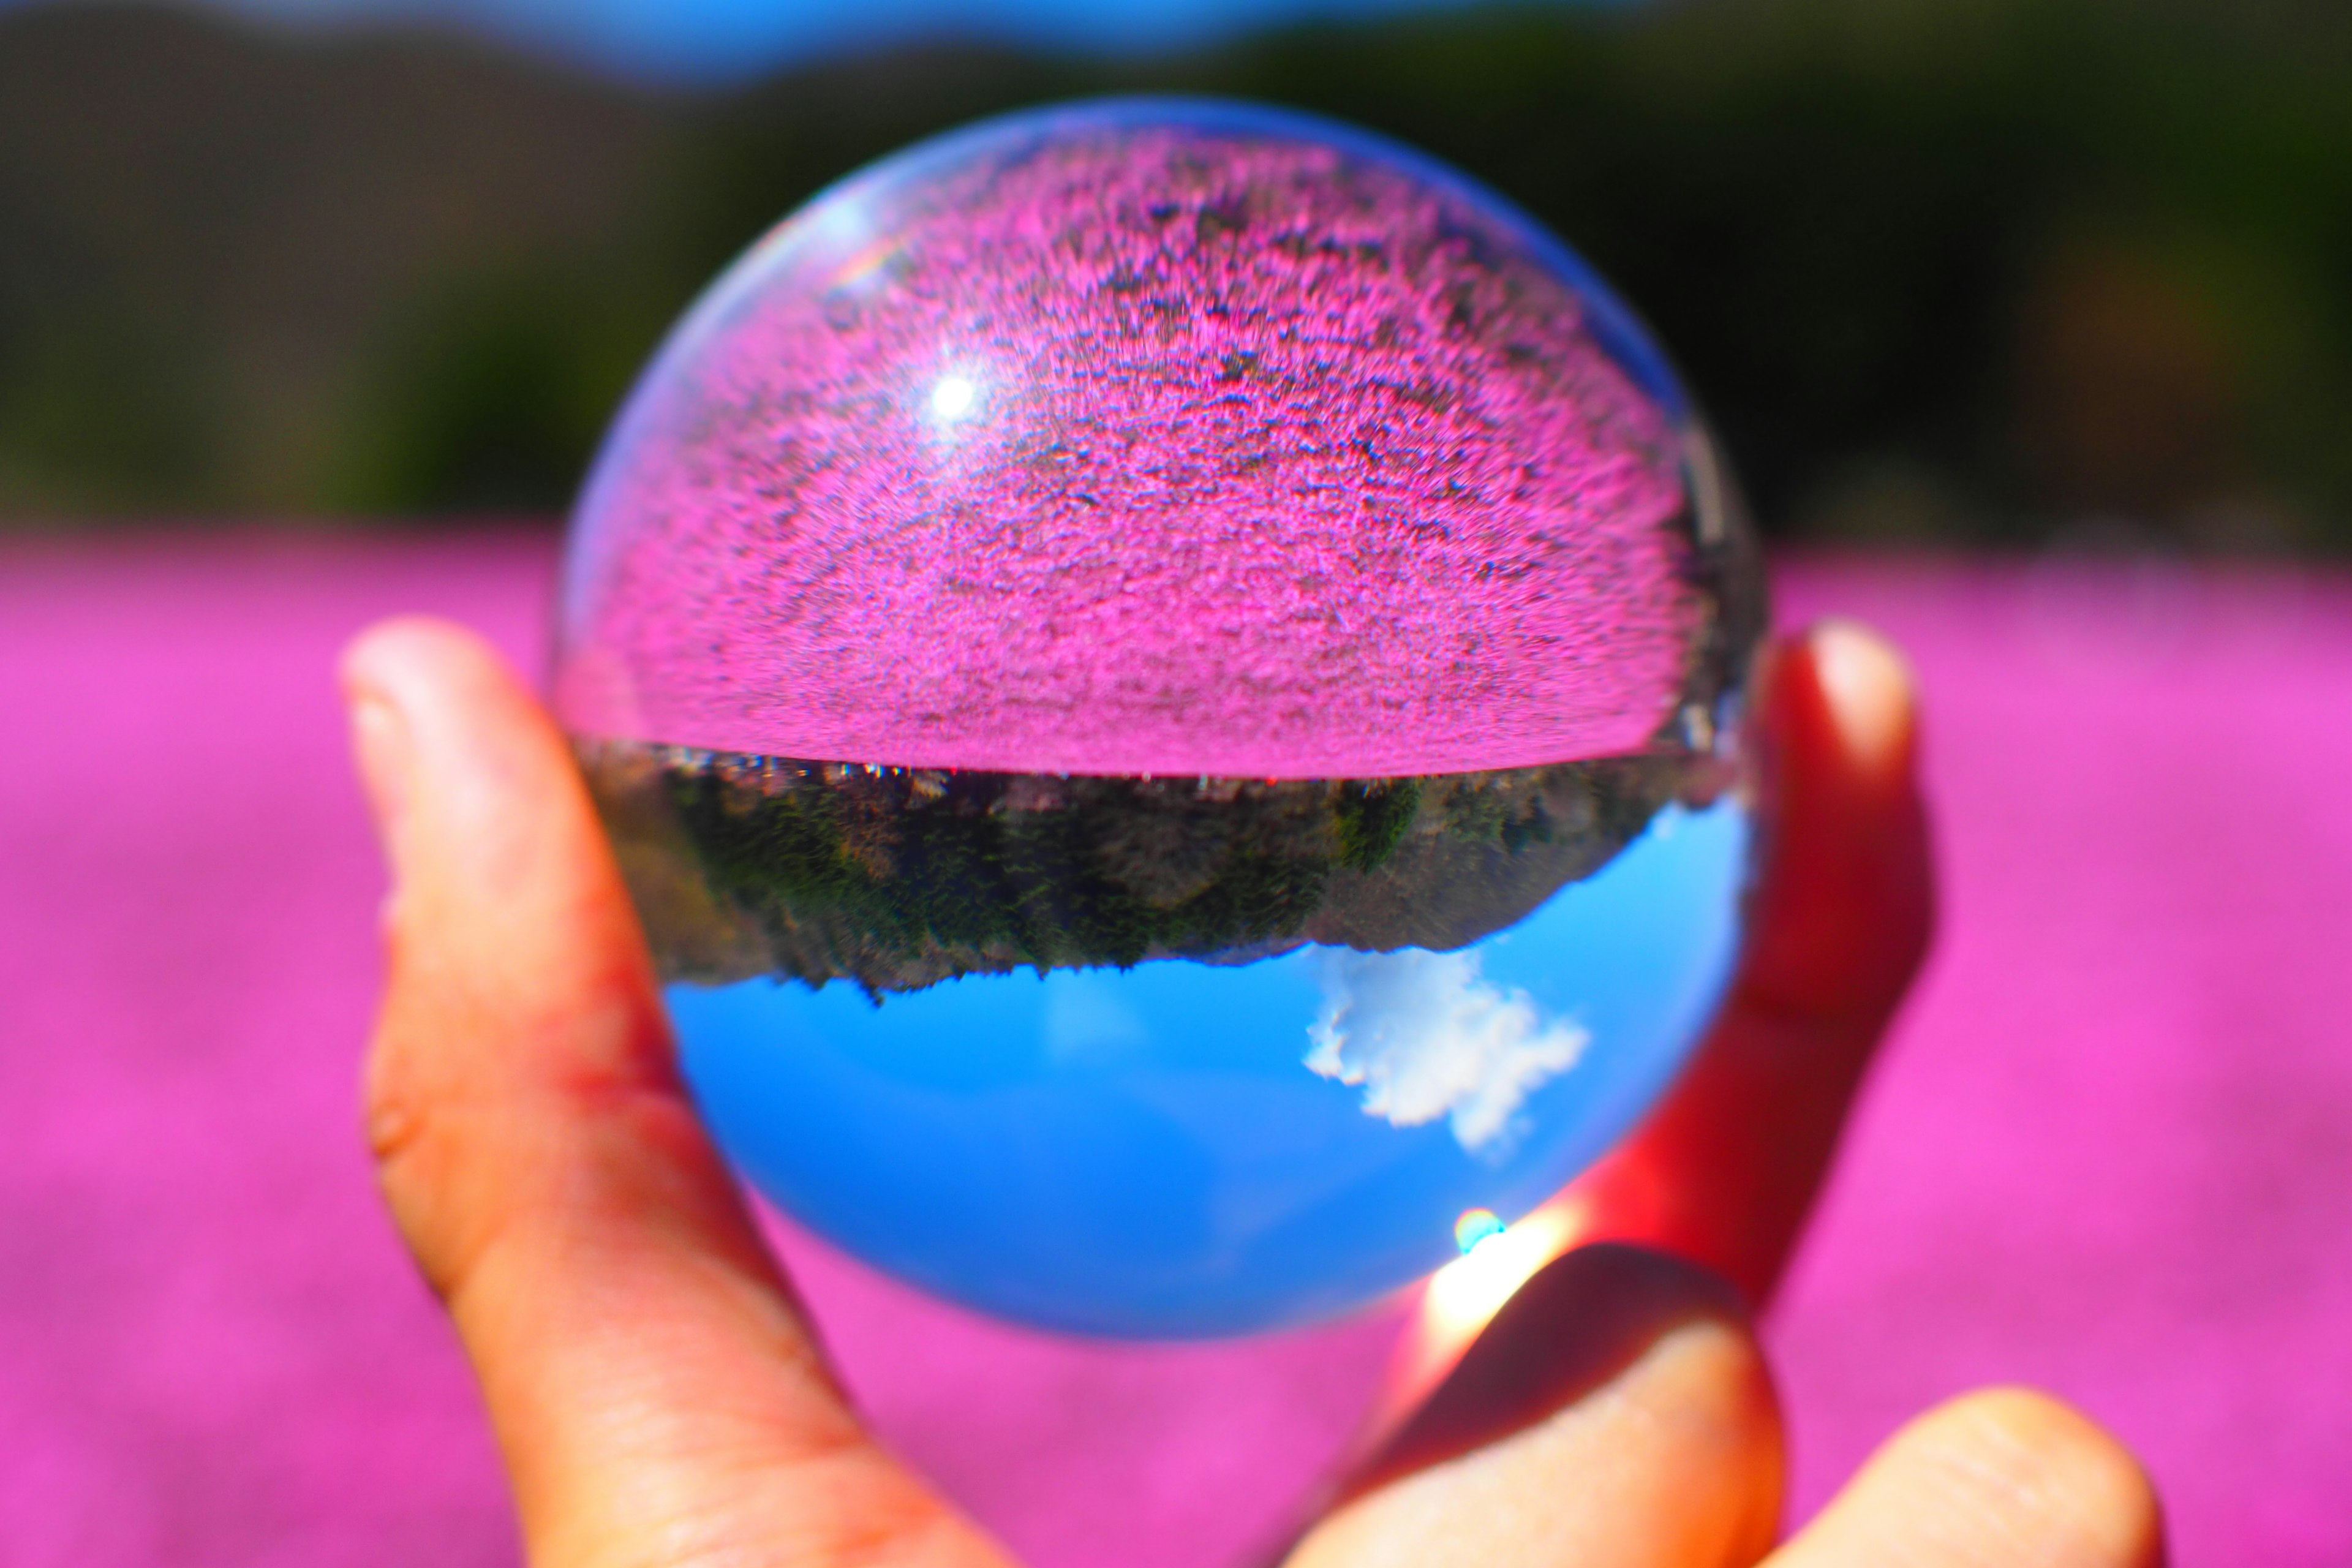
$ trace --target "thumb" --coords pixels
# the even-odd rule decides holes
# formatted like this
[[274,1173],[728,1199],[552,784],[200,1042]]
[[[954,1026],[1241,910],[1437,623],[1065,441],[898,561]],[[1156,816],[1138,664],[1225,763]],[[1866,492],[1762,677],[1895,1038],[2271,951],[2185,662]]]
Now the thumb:
[[359,758],[394,871],[386,920],[391,978],[369,1061],[367,1120],[387,1203],[427,1279],[446,1302],[478,1375],[511,1479],[531,1561],[567,1565],[788,1561],[799,1564],[1001,1564],[994,1548],[873,1443],[846,1407],[807,1326],[695,1114],[676,1071],[649,959],[564,738],[490,649],[470,634],[440,623],[403,620],[374,628],[347,652],[342,671]]

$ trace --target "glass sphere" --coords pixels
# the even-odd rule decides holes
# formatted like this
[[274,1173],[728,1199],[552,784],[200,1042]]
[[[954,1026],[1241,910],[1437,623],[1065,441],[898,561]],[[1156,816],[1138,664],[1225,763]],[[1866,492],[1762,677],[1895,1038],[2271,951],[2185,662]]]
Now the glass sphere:
[[772,232],[709,289],[661,350],[611,433],[575,513],[561,587],[555,693],[656,954],[687,1075],[718,1140],[761,1193],[853,1255],[971,1308],[1066,1331],[1152,1338],[1242,1333],[1328,1319],[1405,1285],[1533,1207],[1617,1139],[1667,1085],[1709,1019],[1735,963],[1754,829],[1737,741],[1741,688],[1762,620],[1760,574],[1702,426],[1645,333],[1582,262],[1520,212],[1433,161],[1352,129],[1254,107],[1139,100],[1020,113],[919,145],[836,184]]

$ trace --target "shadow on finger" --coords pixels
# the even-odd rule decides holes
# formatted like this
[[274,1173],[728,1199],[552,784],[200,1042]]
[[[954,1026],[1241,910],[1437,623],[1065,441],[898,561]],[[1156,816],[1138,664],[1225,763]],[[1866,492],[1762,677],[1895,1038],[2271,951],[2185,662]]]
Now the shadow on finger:
[[1760,1356],[1735,1293],[1717,1279],[1664,1255],[1604,1244],[1565,1254],[1528,1280],[1427,1398],[1381,1436],[1332,1491],[1328,1508],[1284,1559],[1293,1568],[1360,1568],[1407,1562],[1420,1568],[1507,1563],[1517,1568],[1683,1568],[1751,1563],[1769,1544],[1779,1519],[1782,1461],[1777,1409]]
[[1735,1325],[1744,1333],[1747,1314],[1732,1288],[1712,1275],[1673,1258],[1635,1247],[1605,1243],[1579,1248],[1550,1262],[1511,1296],[1439,1385],[1394,1430],[1375,1439],[1371,1454],[1353,1468],[1334,1500],[1345,1501],[1407,1474],[1444,1463],[1536,1425],[1615,1381],[1654,1345],[1680,1328],[1708,1321]]

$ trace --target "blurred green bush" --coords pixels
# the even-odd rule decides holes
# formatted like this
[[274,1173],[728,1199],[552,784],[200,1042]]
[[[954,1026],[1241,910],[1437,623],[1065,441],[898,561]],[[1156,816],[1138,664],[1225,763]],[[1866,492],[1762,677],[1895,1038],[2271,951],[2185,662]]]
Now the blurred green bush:
[[825,181],[930,131],[1036,100],[1129,89],[1226,93],[1299,104],[1391,132],[1475,171],[1555,225],[1651,318],[1720,422],[1769,530],[1784,536],[1997,543],[2089,530],[2214,549],[2352,548],[2352,8],[2319,0],[1694,0],[1627,11],[1539,6],[1290,31],[1186,58],[1110,63],[941,46],[807,68],[744,90],[663,94],[581,79],[445,37],[385,34],[326,42],[243,32],[170,9],[48,7],[0,17],[0,518],[545,512],[564,505],[604,420],[667,321],[728,257]]

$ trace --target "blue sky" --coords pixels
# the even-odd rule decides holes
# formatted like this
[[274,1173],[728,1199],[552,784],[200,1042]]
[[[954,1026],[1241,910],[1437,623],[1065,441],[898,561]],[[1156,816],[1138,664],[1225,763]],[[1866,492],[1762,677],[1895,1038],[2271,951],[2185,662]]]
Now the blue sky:
[[328,27],[383,20],[430,20],[453,24],[534,49],[642,78],[723,79],[751,75],[795,60],[870,47],[916,37],[949,35],[1087,50],[1138,51],[1202,43],[1261,26],[1309,18],[1427,11],[1465,5],[1472,0],[202,0],[215,8],[257,18]]

